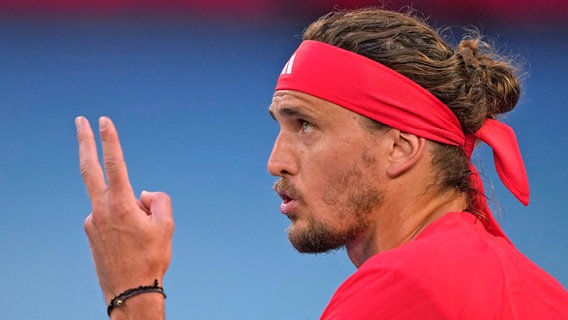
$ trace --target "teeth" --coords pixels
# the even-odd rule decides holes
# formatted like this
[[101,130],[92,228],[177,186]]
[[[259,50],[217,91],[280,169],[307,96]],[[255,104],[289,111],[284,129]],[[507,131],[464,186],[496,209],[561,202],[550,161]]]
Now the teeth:
[[285,203],[286,203],[292,200],[290,197],[289,197],[284,193],[280,193],[279,195],[283,201]]

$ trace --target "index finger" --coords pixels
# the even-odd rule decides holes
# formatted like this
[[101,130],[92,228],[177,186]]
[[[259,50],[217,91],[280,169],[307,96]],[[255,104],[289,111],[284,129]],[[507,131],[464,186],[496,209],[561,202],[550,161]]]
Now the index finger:
[[109,192],[118,198],[131,196],[133,198],[133,192],[128,177],[127,170],[117,132],[115,127],[111,120],[107,117],[101,117],[99,120],[99,126],[103,152],[103,159],[108,185]]
[[97,149],[93,132],[87,119],[80,116],[75,119],[75,123],[77,128],[77,137],[79,145],[79,159],[81,172],[85,185],[93,206],[97,203],[104,190],[106,189],[106,185],[101,167],[98,158]]

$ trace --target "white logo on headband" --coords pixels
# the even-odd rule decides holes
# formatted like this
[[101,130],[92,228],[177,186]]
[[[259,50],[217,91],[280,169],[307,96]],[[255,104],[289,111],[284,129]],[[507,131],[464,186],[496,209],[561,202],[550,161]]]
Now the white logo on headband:
[[293,54],[285,65],[281,72],[281,75],[290,74],[292,73],[292,70],[294,61],[296,54]]

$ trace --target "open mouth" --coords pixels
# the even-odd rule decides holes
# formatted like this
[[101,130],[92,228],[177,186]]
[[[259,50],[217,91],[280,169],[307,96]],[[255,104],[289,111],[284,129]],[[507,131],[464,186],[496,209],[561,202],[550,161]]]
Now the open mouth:
[[273,189],[278,195],[282,199],[282,203],[280,205],[280,211],[289,217],[295,214],[302,201],[301,195],[288,180],[280,179],[274,184]]
[[286,193],[282,192],[279,192],[278,194],[283,201],[284,204],[286,204],[293,200],[293,199],[289,197]]

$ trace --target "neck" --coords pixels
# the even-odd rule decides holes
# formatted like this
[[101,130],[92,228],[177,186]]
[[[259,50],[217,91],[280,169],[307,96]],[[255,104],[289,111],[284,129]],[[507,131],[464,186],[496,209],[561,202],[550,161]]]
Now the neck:
[[408,197],[408,199],[393,199],[396,201],[385,201],[376,213],[374,223],[355,240],[346,245],[348,255],[353,264],[358,267],[369,258],[374,255],[400,246],[414,239],[427,227],[432,223],[442,217],[449,212],[457,212],[462,211],[467,207],[466,196],[456,191],[452,191],[440,196],[436,195],[429,198],[416,201],[420,197],[413,197],[414,201],[410,201],[412,197]]

